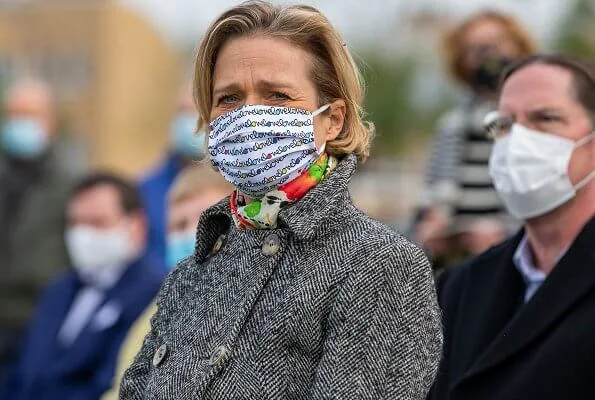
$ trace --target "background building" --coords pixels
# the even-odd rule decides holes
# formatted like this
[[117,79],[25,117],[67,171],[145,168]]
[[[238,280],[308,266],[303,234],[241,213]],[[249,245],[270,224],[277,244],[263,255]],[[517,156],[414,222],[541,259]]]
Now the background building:
[[109,168],[130,174],[139,173],[155,161],[166,145],[168,127],[180,78],[180,63],[176,51],[165,41],[148,21],[118,3],[110,1],[61,0],[41,1],[7,1],[0,3],[0,81],[5,84],[12,79],[29,75],[47,80],[57,95],[61,132],[70,143],[78,143],[78,152],[68,152],[71,157],[87,160],[90,165]]

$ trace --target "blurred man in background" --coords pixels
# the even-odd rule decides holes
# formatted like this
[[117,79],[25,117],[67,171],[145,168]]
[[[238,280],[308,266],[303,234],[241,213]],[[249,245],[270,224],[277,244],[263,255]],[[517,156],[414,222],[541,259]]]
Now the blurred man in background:
[[21,334],[33,311],[40,291],[58,272],[64,270],[68,264],[62,233],[64,205],[73,176],[59,161],[55,153],[54,144],[56,140],[56,120],[51,96],[48,87],[39,81],[27,80],[17,82],[9,87],[4,98],[4,122],[0,129],[0,322],[0,373],[17,344]]
[[535,49],[532,38],[511,16],[489,11],[472,16],[447,34],[444,45],[449,73],[470,91],[463,103],[448,113],[440,120],[429,163],[419,222],[416,231],[417,241],[430,251],[436,268],[456,263],[466,256],[477,254],[502,240],[517,224],[508,216],[494,188],[488,173],[488,161],[492,144],[485,136],[482,125],[483,117],[494,109],[500,75],[505,66],[520,57],[533,53]]
[[523,230],[502,244],[489,250],[464,266],[446,271],[439,283],[439,298],[444,314],[444,355],[431,400],[571,399],[578,400],[595,398],[593,375],[595,364],[595,172],[595,65],[568,57],[550,55],[530,57],[512,66],[505,74],[499,100],[499,116],[491,119],[490,130],[495,141],[490,161],[490,173],[507,209],[517,218],[525,221]]
[[149,221],[148,246],[148,251],[145,257],[149,262],[163,267],[165,263],[166,206],[166,196],[174,180],[183,168],[194,161],[201,160],[205,154],[205,138],[203,133],[196,134],[197,116],[192,95],[192,86],[189,82],[181,88],[178,101],[177,112],[170,129],[170,149],[161,165],[142,180],[139,186],[146,209]]
[[[168,220],[166,245],[167,263],[168,270],[173,269],[178,262],[194,253],[196,238],[196,230],[199,218],[206,209],[220,201],[233,191],[233,187],[216,171],[208,164],[204,163],[197,166],[189,166],[180,173],[174,182],[168,196]],[[122,346],[119,356],[117,373],[111,390],[103,396],[101,400],[117,400],[121,379],[125,371],[140,350],[144,339],[150,330],[150,320],[156,310],[156,304],[152,303],[134,324]]]
[[128,329],[156,295],[163,276],[156,268],[138,261],[146,246],[146,220],[138,190],[130,183],[112,174],[92,174],[74,186],[67,209],[67,227],[65,235],[68,252],[72,260],[73,270],[62,275],[47,288],[40,301],[17,362],[10,374],[8,384],[0,398],[7,400],[31,400],[98,399],[111,385],[119,349]]

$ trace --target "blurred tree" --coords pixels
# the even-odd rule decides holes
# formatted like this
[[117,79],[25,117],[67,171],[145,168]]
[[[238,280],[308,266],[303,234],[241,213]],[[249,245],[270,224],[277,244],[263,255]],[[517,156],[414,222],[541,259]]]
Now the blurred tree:
[[428,135],[433,132],[434,124],[440,113],[445,109],[442,105],[433,110],[418,110],[413,104],[414,77],[417,72],[417,62],[410,58],[392,59],[386,59],[376,54],[371,54],[362,58],[366,61],[360,63],[366,83],[367,89],[364,107],[367,113],[367,119],[376,125],[377,136],[374,143],[373,156],[381,156],[396,155],[407,150],[419,135]]
[[595,15],[595,0],[576,0],[573,8],[568,14],[566,21],[562,24],[561,33],[554,45],[555,50],[566,53],[586,58],[595,58],[595,29],[593,22]]

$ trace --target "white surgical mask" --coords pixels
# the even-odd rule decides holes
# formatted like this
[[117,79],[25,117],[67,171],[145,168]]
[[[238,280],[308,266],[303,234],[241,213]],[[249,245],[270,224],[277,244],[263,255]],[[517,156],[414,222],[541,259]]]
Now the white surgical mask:
[[168,233],[166,237],[166,267],[171,270],[176,266],[178,262],[185,258],[190,256],[194,253],[196,238],[196,229],[191,229],[187,231]]
[[573,185],[568,175],[568,167],[574,149],[587,143],[594,138],[595,132],[576,142],[556,135],[535,131],[517,123],[512,125],[511,132],[507,135],[496,139],[489,162],[489,170],[495,186],[509,212],[518,219],[527,219],[543,215],[559,207],[574,197],[577,191],[595,177],[595,170],[577,184]]
[[261,105],[245,105],[221,116],[211,122],[208,147],[212,163],[228,181],[234,185],[240,192],[253,197],[259,197],[296,178],[302,172],[315,162],[324,149],[317,150],[314,135],[313,118],[327,109],[330,105],[326,105],[313,112],[294,108],[265,106]]
[[49,146],[49,137],[42,124],[34,118],[9,118],[3,125],[0,136],[0,145],[5,152],[16,158],[25,159],[33,159],[39,157]]
[[110,268],[120,268],[124,265],[132,261],[136,254],[135,248],[131,242],[128,232],[122,227],[106,230],[102,230],[89,226],[80,225],[69,228],[65,235],[67,249],[74,267],[77,272],[83,276],[93,276],[103,270]]

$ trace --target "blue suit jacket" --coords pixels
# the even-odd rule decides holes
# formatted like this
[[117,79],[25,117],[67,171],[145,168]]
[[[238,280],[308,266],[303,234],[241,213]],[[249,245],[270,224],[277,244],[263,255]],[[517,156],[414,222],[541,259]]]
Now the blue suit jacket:
[[164,276],[154,267],[138,261],[128,267],[114,287],[107,292],[105,298],[86,326],[71,346],[65,348],[57,341],[57,335],[74,300],[76,294],[83,285],[74,272],[66,273],[50,284],[41,298],[34,318],[31,323],[22,349],[1,398],[7,400],[90,400],[99,398],[111,385],[120,346],[130,327],[140,314],[155,297]]
[[148,218],[149,224],[147,253],[143,256],[145,261],[154,265],[161,267],[165,270],[165,246],[166,224],[167,197],[170,187],[182,168],[180,161],[174,154],[169,154],[160,166],[140,181],[139,188]]

